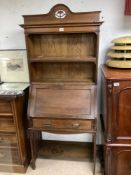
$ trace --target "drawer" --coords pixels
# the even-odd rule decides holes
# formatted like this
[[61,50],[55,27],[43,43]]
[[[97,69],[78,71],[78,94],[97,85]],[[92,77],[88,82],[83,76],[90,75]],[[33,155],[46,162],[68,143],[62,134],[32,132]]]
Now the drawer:
[[13,118],[11,117],[0,117],[0,132],[15,132],[16,130]]
[[54,130],[57,129],[72,130],[84,130],[86,131],[93,130],[93,122],[94,124],[93,120],[78,120],[62,119],[64,120],[56,119],[33,119],[33,127],[35,128],[47,130],[50,129]]
[[4,164],[8,164],[6,163],[10,164],[8,163],[13,164],[14,163],[15,164],[19,164],[20,162],[19,153],[17,149],[5,149],[1,148],[3,149],[0,148],[0,163]]
[[5,146],[10,147],[14,146],[12,147],[17,147],[17,142],[16,135],[14,134],[0,134],[0,146]]
[[0,113],[12,113],[11,101],[1,100],[0,101]]

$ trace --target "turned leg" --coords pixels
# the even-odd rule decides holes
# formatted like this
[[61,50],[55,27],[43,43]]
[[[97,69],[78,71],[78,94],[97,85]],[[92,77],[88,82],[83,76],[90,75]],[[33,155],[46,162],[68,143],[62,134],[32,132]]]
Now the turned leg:
[[36,167],[35,163],[36,161],[36,150],[35,145],[36,147],[35,140],[35,132],[30,130],[29,132],[30,138],[31,152],[31,160],[30,164],[32,169],[35,169]]

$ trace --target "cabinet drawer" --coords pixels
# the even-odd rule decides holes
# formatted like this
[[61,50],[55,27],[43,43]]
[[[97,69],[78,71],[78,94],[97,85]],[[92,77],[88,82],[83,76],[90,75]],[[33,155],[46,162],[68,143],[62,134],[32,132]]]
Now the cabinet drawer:
[[0,132],[15,132],[16,130],[13,118],[8,117],[4,118],[5,117],[0,117]]
[[77,130],[84,130],[86,131],[93,130],[93,122],[94,124],[93,120],[70,120],[66,119],[68,120],[64,119],[63,120],[55,119],[33,119],[33,127],[35,128],[47,130],[50,129],[54,130],[56,129]]
[[17,149],[0,149],[0,163],[4,164],[5,162],[5,164],[8,163],[14,164],[12,163],[16,164],[19,164],[20,162],[19,153]]
[[17,142],[16,135],[14,134],[0,134],[0,146],[6,146],[11,147],[12,146],[16,147],[17,146]]
[[4,100],[0,100],[0,113],[12,113],[12,111],[11,102],[9,101]]

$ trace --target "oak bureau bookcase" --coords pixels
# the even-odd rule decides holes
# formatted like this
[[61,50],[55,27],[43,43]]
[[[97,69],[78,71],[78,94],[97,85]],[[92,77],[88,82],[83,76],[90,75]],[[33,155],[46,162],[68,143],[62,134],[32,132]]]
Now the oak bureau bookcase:
[[[95,159],[96,121],[96,97],[97,75],[98,50],[99,40],[99,29],[101,22],[99,21],[100,11],[76,13],[71,12],[69,8],[62,4],[58,4],[53,7],[48,14],[38,15],[24,15],[24,24],[20,26],[24,27],[28,57],[28,62],[30,74],[30,78],[31,86],[30,91],[28,112],[29,120],[30,139],[32,152],[32,160],[31,162],[32,168],[35,168],[35,162],[39,149],[39,143],[41,139],[41,132],[44,131],[55,133],[90,133],[93,135],[94,147],[94,161]],[[95,172],[95,165],[94,170]]]

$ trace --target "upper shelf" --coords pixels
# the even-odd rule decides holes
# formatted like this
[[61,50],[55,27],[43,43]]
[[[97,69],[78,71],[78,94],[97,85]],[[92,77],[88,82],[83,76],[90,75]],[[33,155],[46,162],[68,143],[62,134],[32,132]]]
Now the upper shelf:
[[49,57],[37,56],[39,57],[30,58],[30,62],[91,62],[96,63],[96,59],[97,61],[96,57],[90,56],[74,57],[76,56],[72,57],[74,56],[68,57]]

